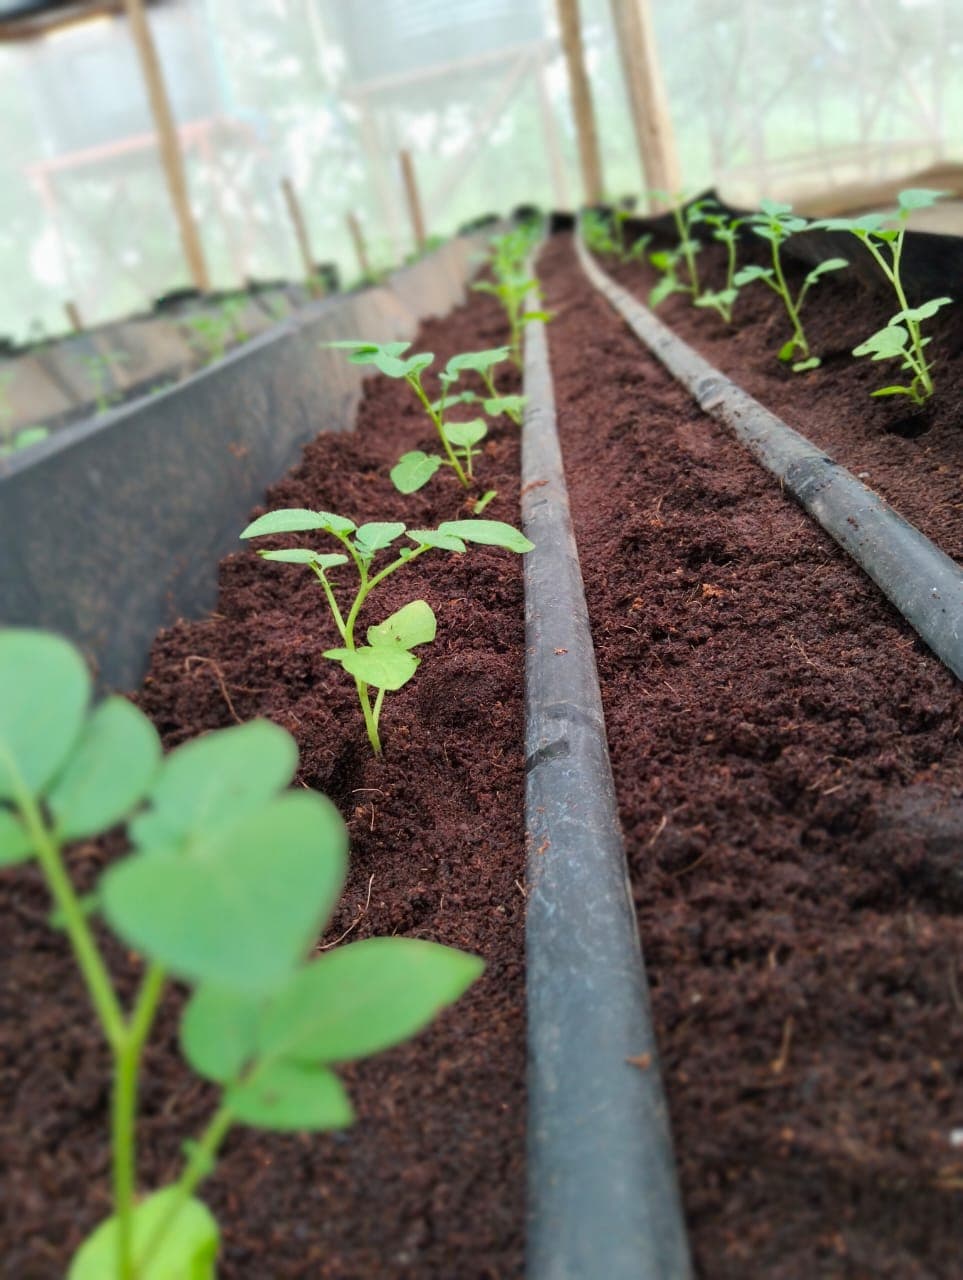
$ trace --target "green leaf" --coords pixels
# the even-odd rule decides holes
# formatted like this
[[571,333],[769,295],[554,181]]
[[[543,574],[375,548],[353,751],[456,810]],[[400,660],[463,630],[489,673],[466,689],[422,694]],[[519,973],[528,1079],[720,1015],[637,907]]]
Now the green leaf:
[[480,515],[497,496],[497,491],[493,490],[488,490],[482,496],[473,506],[473,511],[475,515]]
[[[135,1207],[132,1217],[132,1242],[137,1280],[216,1280],[215,1266],[219,1243],[219,1229],[213,1216],[204,1204],[190,1197],[178,1212],[174,1227],[162,1237],[161,1244],[149,1259],[141,1261],[139,1255],[150,1243],[157,1229],[167,1216],[178,1195],[176,1187],[168,1187],[149,1196]],[[118,1220],[113,1215],[97,1227],[75,1254],[67,1274],[67,1280],[112,1280],[117,1276]]]
[[896,324],[903,321],[911,321],[920,322],[932,317],[943,307],[952,303],[953,299],[946,296],[929,300],[914,308],[903,310],[891,317],[890,325]]
[[410,451],[402,456],[390,472],[390,477],[396,489],[403,494],[415,492],[424,486],[444,463],[441,457],[427,454],[422,451]]
[[805,282],[808,285],[812,285],[823,275],[829,272],[843,269],[849,265],[848,260],[837,257],[824,260],[821,262],[806,275]]
[[544,310],[531,310],[524,313],[520,318],[520,324],[525,325],[534,322],[538,322],[549,323],[553,318],[553,314]]
[[91,681],[79,652],[63,638],[43,631],[28,629],[0,629],[0,800],[13,798],[15,775],[33,796],[39,795],[67,759],[80,734],[90,698]]
[[770,199],[762,199],[759,207],[762,214],[769,218],[779,218],[785,214],[791,213],[792,209],[792,204],[777,202]]
[[0,867],[9,866],[28,860],[33,855],[33,843],[26,830],[13,812],[0,806]]
[[792,372],[799,373],[815,369],[821,365],[821,359],[818,357],[810,357],[810,358],[797,362],[792,365]]
[[931,206],[937,202],[940,198],[949,194],[948,192],[922,188],[909,188],[900,192],[897,197],[900,210],[907,212],[914,210]]
[[402,356],[410,347],[412,343],[405,341],[379,344],[361,340],[339,340],[322,344],[328,348],[349,350],[357,354],[368,354],[379,352],[393,356]]
[[353,532],[356,526],[352,521],[333,513],[303,509],[280,509],[265,514],[248,525],[239,536],[242,539],[280,533],[322,530],[329,532],[347,534]]
[[485,413],[492,417],[504,415],[514,416],[522,414],[527,398],[523,395],[506,395],[493,398],[484,399],[483,406]]
[[210,828],[216,828],[262,806],[290,783],[297,767],[298,750],[290,734],[267,720],[257,719],[240,726],[218,730],[179,746],[167,757],[150,792],[151,809],[132,820],[128,831],[137,845],[172,848]]
[[364,559],[372,559],[377,552],[386,548],[405,532],[405,524],[400,522],[369,522],[359,527],[354,538],[355,548]]
[[346,828],[333,804],[318,793],[289,792],[236,822],[199,835],[181,852],[153,850],[147,855],[134,855],[111,867],[101,880],[102,905],[107,921],[126,942],[185,981],[214,983],[231,991],[265,992],[276,987],[302,958],[327,921],[343,883],[347,860]]
[[648,300],[649,306],[654,308],[671,295],[677,292],[684,292],[684,288],[673,276],[665,276],[651,289]]
[[262,999],[246,994],[228,990],[207,982],[195,990],[183,1013],[180,1028],[180,1044],[186,1060],[196,1072],[205,1078],[223,1084],[235,1079],[254,1057],[257,1050],[258,1025],[262,1015]]
[[418,645],[428,643],[435,639],[437,627],[435,615],[425,600],[415,600],[401,607],[381,623],[367,628],[367,641],[370,646],[377,647],[389,646],[409,650]]
[[650,254],[650,262],[658,271],[665,272],[671,271],[678,261],[680,256],[678,252],[666,250],[659,250]]
[[913,388],[900,385],[891,385],[873,391],[870,393],[872,397],[887,397],[895,395],[905,395],[917,398]]
[[735,275],[733,279],[733,283],[738,289],[749,283],[759,280],[765,280],[771,278],[774,273],[772,268],[765,268],[758,266],[746,266],[739,270]]
[[779,350],[777,354],[779,360],[783,362],[787,362],[791,360],[798,344],[796,338],[790,338]]
[[469,448],[476,444],[487,435],[487,425],[483,419],[479,418],[464,422],[454,422],[446,424],[444,430],[449,443],[458,448]]
[[[447,410],[461,404],[475,403],[479,401],[480,397],[473,391],[465,391],[453,396],[448,395],[432,402],[431,409],[436,413],[441,412],[443,407]],[[440,376],[444,379],[444,373]]]
[[341,648],[325,651],[323,656],[340,663],[345,671],[364,683],[376,688],[396,691],[409,681],[415,673],[420,661],[407,651],[381,647],[362,647],[354,649]]
[[478,352],[463,353],[452,357],[446,365],[445,374],[456,379],[463,371],[486,372],[496,365],[508,359],[511,353],[510,348],[506,346]]
[[415,1035],[445,1007],[458,999],[481,974],[485,966],[479,958],[432,942],[406,938],[373,938],[334,949],[300,971],[270,1005],[259,1032],[260,1053],[305,1062],[342,1063],[378,1053]]
[[293,548],[284,550],[270,551],[261,550],[257,553],[265,560],[286,563],[315,565],[322,571],[329,569],[348,562],[348,556],[340,553],[319,553],[303,548]]
[[909,339],[908,331],[901,326],[891,324],[873,334],[861,344],[852,350],[852,354],[857,357],[869,355],[874,361],[902,355]]
[[436,530],[407,530],[407,536],[418,545],[423,545],[438,549],[461,553],[466,551],[465,543],[462,539],[451,534],[444,534]]
[[319,1131],[345,1128],[355,1120],[354,1112],[343,1085],[334,1073],[324,1068],[285,1061],[276,1061],[256,1070],[250,1081],[230,1087],[226,1092],[224,1100],[240,1121],[254,1127],[277,1131]]
[[438,532],[444,534],[451,534],[468,542],[499,547],[522,554],[534,549],[534,545],[522,533],[506,523],[492,520],[467,519],[445,522],[440,525]]
[[85,724],[76,748],[48,796],[47,802],[54,819],[58,839],[65,841],[99,833],[124,819],[143,798],[160,765],[161,744],[153,724],[141,711],[124,698],[112,697],[97,706]]

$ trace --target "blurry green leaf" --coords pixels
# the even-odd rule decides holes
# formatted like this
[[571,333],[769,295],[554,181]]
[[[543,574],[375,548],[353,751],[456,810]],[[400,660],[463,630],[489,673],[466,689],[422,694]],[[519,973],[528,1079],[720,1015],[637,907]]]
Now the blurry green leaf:
[[511,352],[509,347],[503,346],[498,348],[476,352],[462,353],[451,358],[446,365],[445,373],[457,376],[463,371],[486,372],[499,363],[509,359]]
[[469,448],[477,443],[487,435],[487,425],[483,419],[478,418],[465,422],[457,422],[447,423],[445,427],[445,434],[450,444],[459,448]]
[[264,560],[286,563],[315,565],[323,571],[348,562],[348,556],[340,553],[318,553],[304,548],[293,548],[277,551],[259,551],[258,553]]
[[357,550],[364,559],[370,559],[379,551],[386,548],[405,532],[405,525],[400,522],[370,522],[359,527],[354,538],[354,543]]
[[931,318],[943,307],[952,303],[952,298],[944,297],[928,300],[917,307],[901,311],[891,317],[890,325],[896,324],[903,321],[912,321],[919,322]]
[[71,752],[79,736],[90,698],[91,681],[79,652],[63,638],[36,629],[0,629],[0,800],[13,798],[13,778],[17,776],[34,796],[41,794]]
[[374,938],[337,948],[302,969],[271,1004],[259,1033],[260,1053],[306,1062],[345,1062],[377,1053],[405,1040],[426,1026],[443,1008],[457,1000],[480,975],[485,967],[480,958],[430,942],[406,938]]
[[916,398],[913,388],[900,385],[891,385],[873,391],[870,393],[872,397],[887,397],[897,395],[907,395]]
[[153,724],[141,711],[124,698],[112,697],[97,706],[86,722],[74,752],[49,794],[47,802],[53,817],[58,840],[65,841],[97,834],[125,818],[142,799],[160,765],[161,744]]
[[223,1084],[235,1079],[255,1056],[262,1001],[260,997],[228,990],[207,982],[195,990],[183,1013],[180,1028],[180,1042],[184,1056],[193,1069],[205,1078]]
[[346,829],[336,809],[324,796],[307,791],[285,794],[238,821],[197,837],[179,854],[154,849],[147,855],[134,855],[111,867],[101,880],[102,909],[111,926],[129,944],[185,981],[214,983],[229,990],[259,992],[274,988],[297,964],[324,927],[342,887],[347,859]]
[[[132,1217],[132,1238],[137,1280],[215,1280],[215,1266],[219,1243],[219,1229],[213,1216],[203,1203],[192,1198],[183,1203],[175,1220],[175,1227],[164,1235],[160,1245],[146,1261],[140,1261],[139,1253],[146,1248],[178,1197],[176,1187],[168,1187],[149,1196],[135,1207]],[[117,1275],[117,1218],[112,1216],[97,1227],[75,1254],[67,1274],[67,1280],[114,1280]]]
[[484,399],[483,406],[485,413],[493,417],[503,415],[521,415],[527,399],[524,395],[506,395],[493,398]]
[[26,830],[13,812],[0,806],[0,867],[8,866],[25,861],[31,857],[33,852],[33,843]]
[[798,373],[811,370],[820,366],[821,362],[820,357],[810,357],[810,358],[797,362],[792,365],[792,371]]
[[463,553],[467,550],[463,540],[451,534],[444,534],[436,530],[407,530],[407,536],[418,544],[444,550]]
[[473,511],[475,515],[480,515],[497,496],[497,490],[487,490],[478,501],[473,504]]
[[149,794],[152,808],[132,820],[129,831],[134,843],[172,848],[202,831],[223,825],[259,808],[291,782],[297,766],[298,754],[295,742],[288,732],[266,720],[257,719],[236,727],[218,730],[177,747],[166,759]]
[[348,519],[329,512],[300,509],[281,509],[267,513],[258,518],[246,527],[239,536],[243,539],[281,533],[321,530],[334,533],[348,534],[354,531],[356,525]]
[[758,266],[746,266],[739,270],[734,276],[733,283],[738,289],[749,283],[759,280],[767,280],[772,277],[774,273],[772,268],[765,268]]
[[421,451],[410,451],[402,456],[390,472],[390,477],[396,489],[403,494],[415,492],[426,484],[442,465],[442,459],[435,455],[429,455]]
[[805,283],[809,285],[813,284],[823,275],[829,272],[843,269],[849,265],[848,260],[837,257],[834,257],[821,262],[808,273],[805,279]]
[[326,1068],[285,1061],[277,1061],[255,1071],[251,1081],[230,1087],[225,1093],[225,1102],[242,1122],[253,1127],[277,1131],[319,1131],[348,1127],[354,1120],[354,1112],[343,1085],[335,1074]]
[[891,324],[875,333],[854,349],[852,354],[857,357],[869,355],[874,361],[903,355],[909,338],[907,330],[901,326]]
[[897,197],[899,208],[904,211],[910,211],[931,206],[937,202],[940,198],[951,193],[943,191],[921,188],[909,188],[900,192]]

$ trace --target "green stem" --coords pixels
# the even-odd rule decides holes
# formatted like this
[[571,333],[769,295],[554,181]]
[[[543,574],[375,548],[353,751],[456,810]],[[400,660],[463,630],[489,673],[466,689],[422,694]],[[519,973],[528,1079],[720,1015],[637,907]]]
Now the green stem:
[[135,1129],[139,1068],[144,1045],[151,1027],[163,989],[165,975],[161,967],[151,964],[146,973],[120,1049],[116,1054],[111,1116],[114,1209],[117,1220],[117,1263],[119,1280],[135,1280],[136,1274],[132,1250],[134,1198],[136,1185]]
[[174,1195],[168,1208],[148,1240],[140,1261],[147,1263],[156,1253],[179,1214],[198,1186],[213,1168],[215,1157],[234,1120],[234,1115],[228,1106],[222,1104],[215,1113],[201,1137],[195,1145],[179,1180],[174,1186]]
[[66,870],[59,845],[46,827],[36,802],[15,771],[12,761],[8,757],[5,761],[13,781],[15,801],[23,817],[51,895],[62,920],[94,1007],[108,1043],[115,1055],[119,1052],[126,1034],[125,1020],[106,967]]
[[[910,310],[902,284],[900,274],[900,265],[904,232],[901,231],[896,241],[891,244],[892,265],[887,264],[882,254],[869,236],[864,235],[859,237],[870,252],[891,284],[897,296],[900,311]],[[918,404],[933,393],[933,385],[928,363],[923,350],[919,322],[907,319],[905,323],[909,334],[912,350],[905,353],[908,363],[923,385],[927,395],[921,399],[914,395]]]
[[449,461],[456,473],[462,486],[466,488],[470,487],[466,476],[454,453],[446,435],[442,416],[434,411],[417,375],[406,379],[418,398],[436,429]]
[[809,347],[800,321],[798,312],[791,297],[782,268],[779,250],[779,243],[775,232],[771,243],[774,271],[778,284],[777,290],[782,298],[793,327],[795,342],[807,359],[810,354]]

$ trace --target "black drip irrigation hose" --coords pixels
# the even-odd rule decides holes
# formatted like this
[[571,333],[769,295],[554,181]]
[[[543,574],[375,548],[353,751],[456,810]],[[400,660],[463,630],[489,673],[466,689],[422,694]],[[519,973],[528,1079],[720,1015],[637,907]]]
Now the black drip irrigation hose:
[[726,425],[730,431],[863,569],[934,652],[958,678],[963,679],[963,569],[873,491],[721,373],[663,324],[652,312],[610,278],[591,257],[579,235],[576,242],[580,263],[587,277],[663,365],[688,390],[703,410]]
[[660,1077],[646,981],[620,832],[593,647],[557,435],[554,398],[544,326],[535,321],[526,327],[524,379],[526,402],[522,447],[522,525],[536,547],[525,559],[526,637],[526,743],[528,1088],[529,1092],[527,1280],[688,1280],[692,1273],[676,1178],[667,1110]]

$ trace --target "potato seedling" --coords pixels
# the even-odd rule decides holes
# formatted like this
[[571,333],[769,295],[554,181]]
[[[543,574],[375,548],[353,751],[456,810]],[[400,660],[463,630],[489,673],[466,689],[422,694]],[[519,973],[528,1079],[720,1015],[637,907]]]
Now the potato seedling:
[[462,372],[470,369],[479,373],[491,395],[482,401],[486,414],[520,414],[521,397],[500,397],[495,390],[492,368],[510,355],[507,347],[452,357],[439,377],[442,387],[442,398],[431,402],[422,382],[422,374],[434,361],[433,353],[421,353],[405,358],[411,343],[399,342],[378,344],[357,340],[329,342],[329,347],[348,350],[350,362],[361,365],[372,364],[387,376],[406,381],[437,432],[444,451],[444,457],[417,450],[405,453],[390,473],[393,484],[401,493],[412,493],[423,487],[442,466],[452,467],[462,487],[469,488],[474,477],[472,464],[479,451],[476,447],[487,433],[487,425],[481,417],[465,422],[450,422],[445,419],[448,410],[458,404],[478,402],[479,398],[472,392],[452,393],[451,388]]
[[909,307],[900,273],[904,239],[909,217],[913,210],[931,206],[945,193],[929,189],[913,188],[898,193],[897,227],[886,227],[886,222],[894,219],[881,214],[869,214],[854,219],[832,218],[811,224],[827,230],[844,230],[850,232],[865,246],[894,290],[900,308],[884,327],[854,349],[852,354],[858,357],[869,356],[875,361],[894,358],[900,360],[900,369],[912,375],[908,384],[887,385],[870,393],[875,397],[905,395],[921,406],[933,394],[932,361],[927,360],[924,349],[931,339],[922,337],[920,325],[953,300],[946,296],[928,300],[915,307]]
[[772,267],[746,266],[734,276],[734,286],[738,288],[758,280],[764,283],[780,297],[792,326],[792,335],[778,352],[779,360],[790,364],[795,373],[817,368],[822,361],[812,354],[801,321],[801,311],[810,289],[827,273],[849,266],[847,259],[831,258],[820,263],[807,274],[799,291],[794,298],[786,281],[781,258],[781,245],[792,235],[806,228],[806,220],[793,215],[789,205],[766,200],[759,205],[761,212],[750,216],[747,221],[755,234],[768,241],[771,247]]
[[[290,790],[299,755],[289,734],[263,719],[215,732],[178,747],[164,759],[152,722],[123,697],[112,697],[91,708],[91,681],[79,652],[61,638],[43,631],[0,630],[0,866],[36,862],[54,902],[56,926],[66,934],[110,1052],[112,1071],[110,1120],[113,1214],[91,1233],[73,1257],[66,1280],[215,1280],[219,1225],[195,1192],[210,1173],[227,1132],[237,1123],[281,1132],[341,1129],[354,1120],[351,1102],[333,1067],[378,1052],[412,1036],[475,981],[483,967],[479,959],[426,941],[374,937],[311,956],[343,887],[347,861],[347,829],[330,800],[309,790]],[[141,1197],[136,1179],[137,1098],[143,1055],[165,988],[172,979],[191,989],[180,1025],[180,1046],[191,1067],[220,1090],[213,1116],[197,1140],[185,1145],[185,1163],[178,1179]],[[76,892],[64,850],[125,823],[131,851],[108,867],[86,898]],[[130,1008],[125,1009],[90,921],[95,914],[144,962],[139,990]]]
[[[401,689],[413,676],[420,662],[412,650],[435,639],[436,616],[424,599],[409,602],[378,625],[367,628],[367,645],[358,645],[355,632],[360,610],[374,589],[393,574],[433,548],[463,554],[468,542],[499,547],[522,554],[533,549],[533,544],[512,526],[499,521],[470,519],[444,522],[435,530],[407,530],[402,522],[374,522],[357,526],[349,519],[330,512],[281,508],[256,519],[239,535],[245,539],[277,534],[320,531],[332,536],[346,552],[322,554],[306,548],[258,551],[265,560],[306,565],[318,579],[343,645],[324,651],[323,656],[339,663],[354,680],[368,738],[375,755],[381,755],[379,723],[385,692]],[[346,612],[338,603],[329,571],[351,561],[359,582]],[[377,555],[394,544],[404,535],[415,545],[402,547],[394,559],[375,572],[373,563]],[[370,690],[377,690],[373,704]]]

